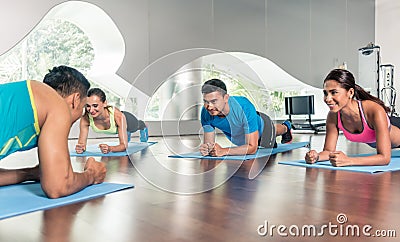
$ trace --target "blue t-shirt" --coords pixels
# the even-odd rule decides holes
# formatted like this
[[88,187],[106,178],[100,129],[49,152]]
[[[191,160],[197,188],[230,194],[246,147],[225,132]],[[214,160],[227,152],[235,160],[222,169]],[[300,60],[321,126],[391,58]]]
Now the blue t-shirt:
[[254,106],[246,97],[238,96],[229,96],[228,103],[230,110],[226,117],[213,116],[209,114],[205,107],[202,108],[201,117],[201,123],[203,127],[205,133],[210,132],[214,132],[215,128],[220,129],[232,143],[238,146],[246,144],[245,139],[245,134],[249,134],[254,132],[258,130],[260,138],[261,136],[264,124],[262,118],[258,115]]

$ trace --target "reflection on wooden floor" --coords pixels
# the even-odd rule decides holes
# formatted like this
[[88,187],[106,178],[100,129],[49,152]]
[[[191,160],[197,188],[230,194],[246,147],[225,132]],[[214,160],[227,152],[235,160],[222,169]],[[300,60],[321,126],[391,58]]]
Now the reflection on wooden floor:
[[[340,241],[352,241],[357,239],[368,241],[388,241],[389,238],[372,237],[367,240],[360,229],[359,236],[340,236],[340,228],[371,226],[369,233],[373,234],[377,230],[395,230],[400,234],[400,172],[389,172],[375,175],[342,171],[312,169],[279,165],[277,161],[302,159],[308,148],[303,148],[265,158],[246,161],[224,161],[189,159],[175,159],[166,157],[174,152],[182,153],[194,151],[199,143],[198,136],[186,136],[182,137],[152,138],[158,143],[139,153],[134,154],[130,157],[96,157],[107,164],[107,182],[133,183],[136,188],[110,194],[104,197],[80,203],[14,217],[0,221],[0,241]],[[372,152],[366,145],[350,143],[340,137],[338,148],[350,154]],[[295,134],[295,141],[310,141],[313,148],[322,149],[324,135],[302,134]],[[14,156],[0,165],[21,164],[21,160],[37,159],[33,152]],[[295,233],[298,226],[301,230],[303,225],[315,226],[317,234],[294,237],[288,232]],[[79,170],[83,168],[86,158],[72,158],[74,170]],[[249,179],[259,170],[263,171],[253,179]],[[331,228],[321,229],[330,224],[339,226]],[[286,230],[278,231],[278,226],[286,226]],[[347,217],[347,222],[339,223],[340,219]],[[76,141],[71,140],[69,144],[72,148]],[[92,144],[102,140],[91,140]]]

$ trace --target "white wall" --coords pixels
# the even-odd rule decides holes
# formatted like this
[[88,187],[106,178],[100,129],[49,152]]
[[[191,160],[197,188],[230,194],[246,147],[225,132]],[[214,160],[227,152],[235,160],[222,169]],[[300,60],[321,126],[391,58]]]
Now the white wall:
[[[321,87],[321,80],[335,65],[336,60],[340,63],[346,61],[352,72],[357,73],[357,49],[364,46],[375,39],[374,16],[375,0],[210,0],[84,0],[103,9],[113,20],[123,36],[126,50],[124,60],[116,73],[131,84],[142,70],[151,63],[168,54],[190,48],[210,48],[225,51],[246,52],[268,58],[297,79],[315,87]],[[50,9],[67,0],[42,0],[38,1],[26,0],[2,0],[0,11],[0,54],[4,53],[24,37]],[[152,93],[151,87],[160,83],[134,83],[137,88],[146,94]],[[187,63],[181,62],[178,68]]]
[[[166,55],[191,48],[208,48],[226,51],[244,52],[257,55],[271,60],[298,80],[315,87],[321,87],[323,78],[335,65],[335,61],[346,61],[351,71],[357,74],[357,49],[375,39],[374,14],[376,0],[207,0],[84,0],[103,9],[115,23],[125,41],[125,54],[124,59],[117,73],[120,77],[132,84],[145,94],[150,96],[163,79],[158,77],[167,76],[197,57],[213,53],[198,52],[192,51],[190,56],[186,55],[179,59],[168,58],[169,61],[161,62],[163,69],[157,69],[148,76],[137,79],[145,68]],[[67,0],[42,0],[38,1],[26,0],[1,0],[0,11],[0,56],[22,39],[41,19],[50,9]],[[381,45],[385,62],[387,57],[384,43],[376,43]],[[381,2],[395,5],[397,0]]]
[[399,99],[400,95],[400,78],[398,73],[400,73],[399,69],[400,67],[400,0],[376,0],[375,29],[376,36],[375,37],[375,44],[381,46],[381,64],[390,64],[394,65],[394,78],[395,88],[397,91],[396,110],[398,114],[400,110],[400,103]]

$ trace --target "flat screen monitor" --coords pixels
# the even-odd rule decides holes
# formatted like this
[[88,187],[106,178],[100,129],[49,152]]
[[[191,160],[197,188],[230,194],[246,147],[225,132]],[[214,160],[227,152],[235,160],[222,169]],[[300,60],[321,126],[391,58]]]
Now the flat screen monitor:
[[314,105],[314,95],[309,95],[307,96],[299,96],[285,97],[285,109],[286,115],[308,115],[315,114]]

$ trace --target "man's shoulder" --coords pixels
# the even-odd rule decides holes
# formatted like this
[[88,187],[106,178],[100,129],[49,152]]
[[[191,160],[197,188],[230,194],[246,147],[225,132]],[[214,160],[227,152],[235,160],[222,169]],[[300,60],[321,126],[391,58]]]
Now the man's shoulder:
[[241,96],[230,96],[230,105],[234,106],[236,104],[242,106],[242,107],[247,106],[254,106],[247,97]]
[[231,96],[229,97],[235,100],[248,100],[248,98],[244,96]]

